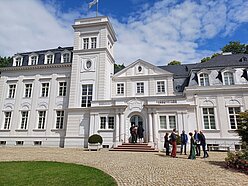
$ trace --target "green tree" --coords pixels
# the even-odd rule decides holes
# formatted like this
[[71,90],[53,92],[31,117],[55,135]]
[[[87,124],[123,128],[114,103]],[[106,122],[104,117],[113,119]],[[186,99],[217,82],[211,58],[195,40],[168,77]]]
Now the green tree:
[[206,58],[201,59],[201,63],[203,63],[208,61],[212,58],[208,57],[204,57]]
[[5,67],[9,65],[11,63],[12,63],[13,58],[11,57],[1,57],[0,55],[0,67]]
[[247,52],[247,46],[245,44],[241,44],[239,41],[230,41],[232,42],[228,42],[230,43],[226,45],[221,49],[223,53],[224,52],[232,52],[232,54],[236,54],[243,53]]
[[241,112],[239,115],[239,119],[238,124],[239,122],[238,129],[236,131],[241,138],[242,144],[245,146],[243,147],[247,147],[248,143],[248,110],[244,111],[246,112]]
[[125,65],[123,64],[119,65],[121,64],[114,64],[114,73],[116,73],[120,71],[125,68]]
[[179,61],[174,60],[170,62],[169,61],[168,65],[181,65],[181,62]]

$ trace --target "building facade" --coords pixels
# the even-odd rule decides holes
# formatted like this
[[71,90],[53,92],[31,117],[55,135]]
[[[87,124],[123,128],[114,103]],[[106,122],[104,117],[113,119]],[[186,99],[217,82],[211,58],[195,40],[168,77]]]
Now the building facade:
[[129,141],[131,124],[142,125],[144,129],[144,141],[159,149],[163,148],[164,134],[176,128],[179,133],[183,130],[187,132],[201,130],[205,133],[208,144],[219,145],[227,145],[233,148],[239,145],[239,138],[234,131],[237,127],[238,112],[248,110],[248,78],[247,74],[248,64],[248,54],[226,54],[220,55],[204,63],[189,64],[168,66],[157,66],[139,59],[117,73],[114,73],[114,45],[117,40],[114,30],[107,17],[97,17],[93,18],[78,19],[73,26],[74,30],[74,46],[40,51],[15,54],[12,66],[0,69],[1,74],[0,81],[0,144],[8,146],[22,145],[27,146],[80,147],[88,147],[88,136],[97,133],[103,137],[103,147],[110,148]]

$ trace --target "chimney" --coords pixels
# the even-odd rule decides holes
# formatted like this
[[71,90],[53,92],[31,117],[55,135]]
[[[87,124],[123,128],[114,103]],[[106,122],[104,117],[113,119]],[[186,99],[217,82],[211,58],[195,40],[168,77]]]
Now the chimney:
[[224,56],[228,55],[232,55],[232,52],[223,52],[222,55]]

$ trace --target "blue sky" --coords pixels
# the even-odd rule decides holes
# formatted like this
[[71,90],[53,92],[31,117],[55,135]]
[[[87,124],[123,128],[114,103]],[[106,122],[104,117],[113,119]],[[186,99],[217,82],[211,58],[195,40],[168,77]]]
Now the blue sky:
[[[248,0],[237,0],[233,1],[225,0],[121,0],[99,0],[99,14],[109,16],[117,35],[118,42],[115,45],[115,53],[116,63],[121,64],[129,64],[138,59],[142,59],[147,61],[156,65],[164,65],[173,60],[178,60],[184,63],[195,63],[200,61],[204,57],[209,56],[216,52],[220,52],[220,48],[232,41],[239,41],[248,45]],[[60,46],[73,46],[73,30],[71,26],[75,19],[79,18],[95,16],[95,6],[88,11],[88,3],[93,0],[0,0],[0,20],[1,24],[0,31],[0,56],[9,56],[19,52],[23,52],[53,48]]]

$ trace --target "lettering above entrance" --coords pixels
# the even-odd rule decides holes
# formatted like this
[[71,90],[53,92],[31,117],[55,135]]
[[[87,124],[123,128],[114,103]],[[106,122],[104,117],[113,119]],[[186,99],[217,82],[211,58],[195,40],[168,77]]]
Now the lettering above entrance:
[[144,108],[143,107],[144,102],[140,100],[134,99],[135,100],[130,100],[128,103],[129,110],[136,110],[140,111]]

